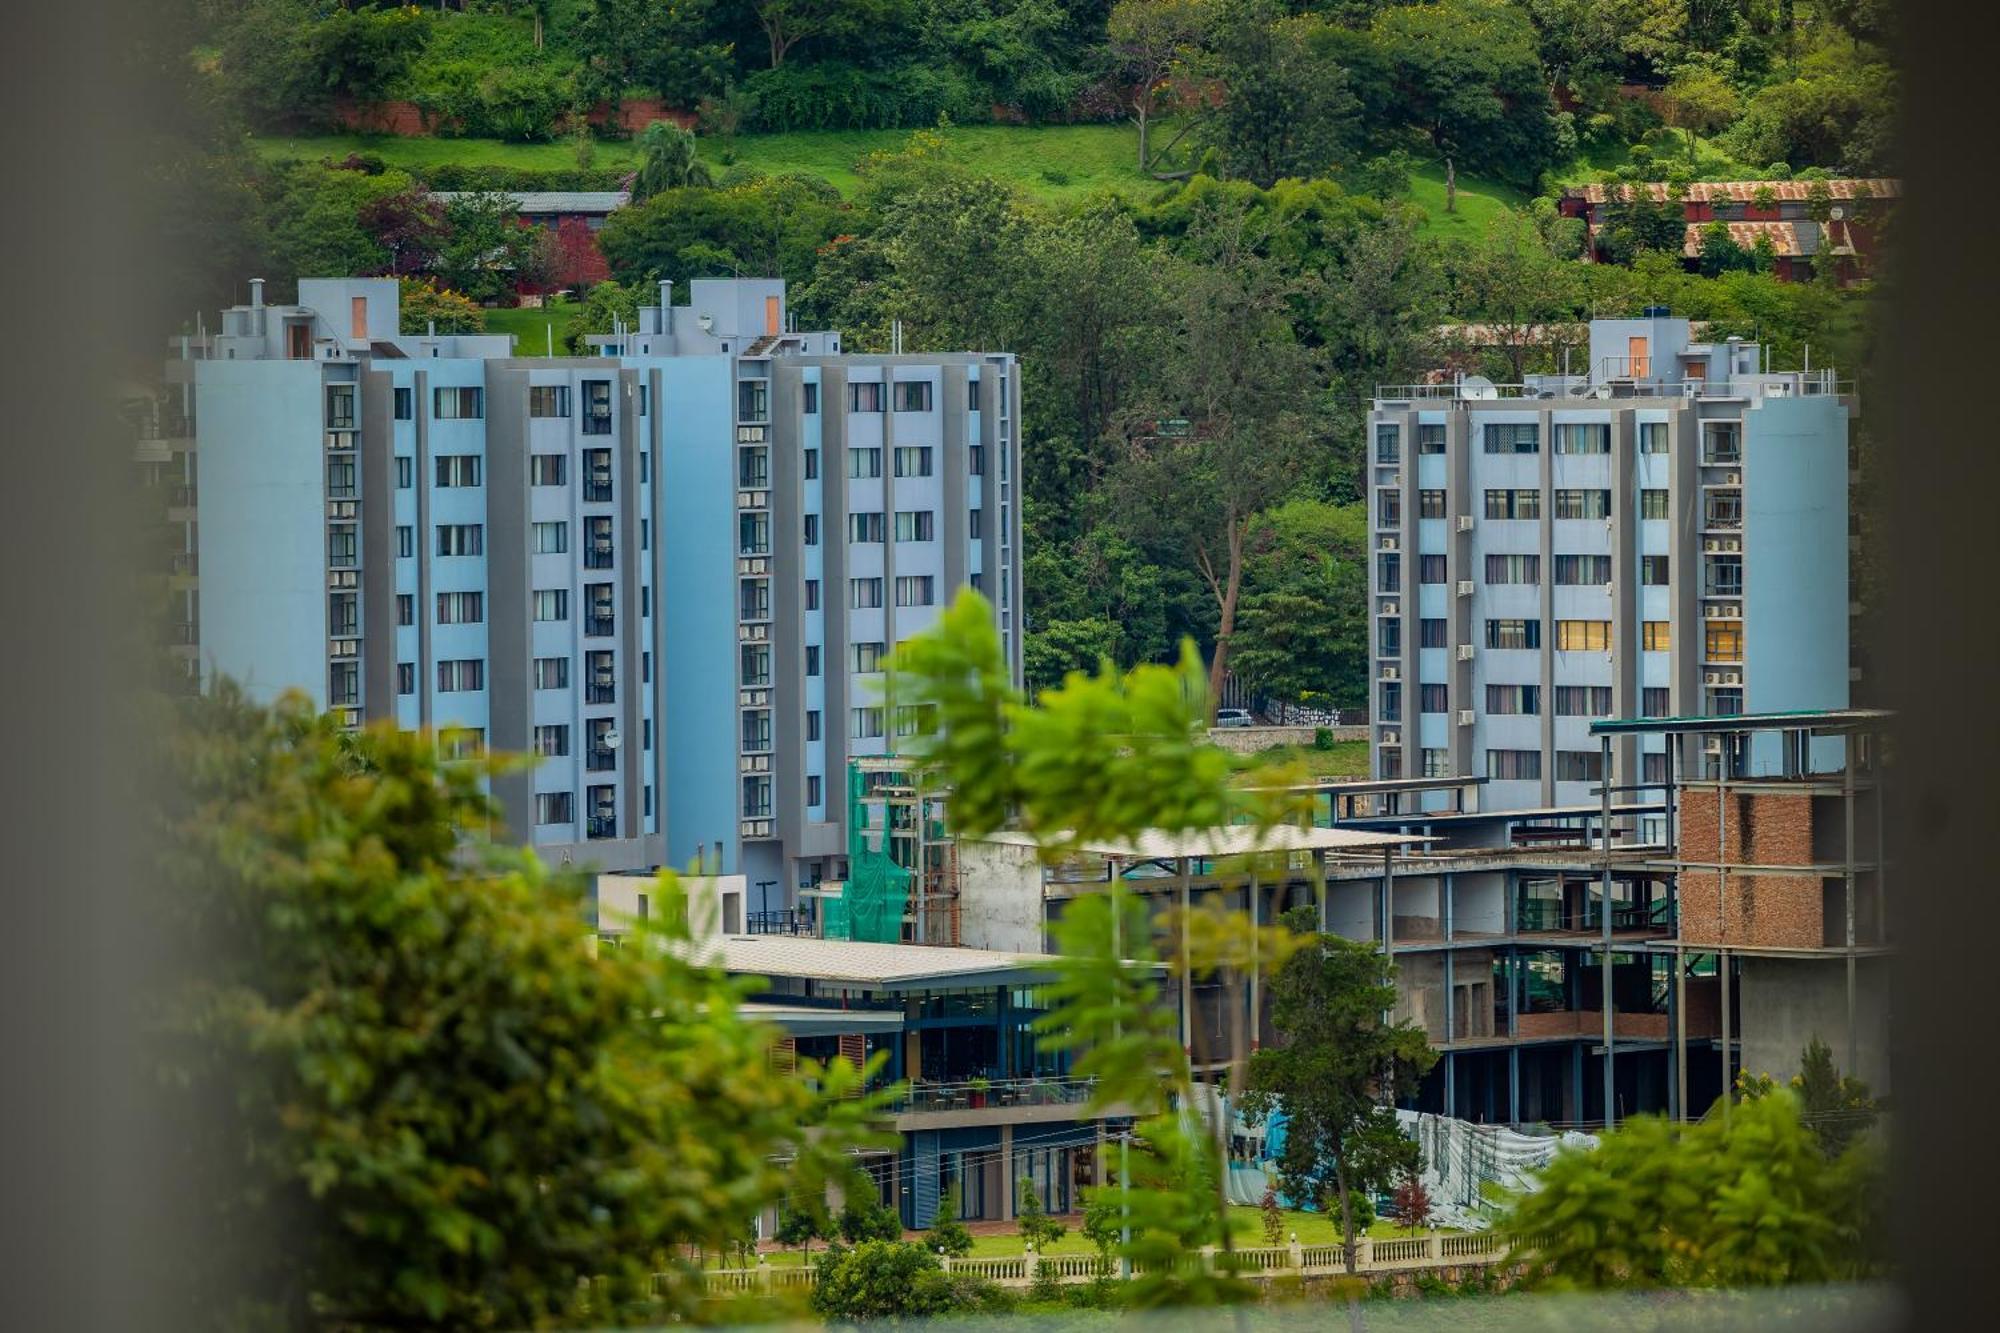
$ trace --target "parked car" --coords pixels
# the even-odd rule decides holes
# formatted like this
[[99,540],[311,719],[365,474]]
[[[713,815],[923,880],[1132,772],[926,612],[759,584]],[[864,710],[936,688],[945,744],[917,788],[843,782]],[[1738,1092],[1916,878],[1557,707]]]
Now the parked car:
[[1250,727],[1255,724],[1252,715],[1247,709],[1218,709],[1215,724],[1219,728]]

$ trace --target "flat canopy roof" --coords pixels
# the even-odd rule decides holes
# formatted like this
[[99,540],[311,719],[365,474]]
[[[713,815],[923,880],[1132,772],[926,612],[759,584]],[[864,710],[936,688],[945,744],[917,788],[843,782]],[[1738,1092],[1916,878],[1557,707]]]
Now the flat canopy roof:
[[1807,731],[1831,733],[1877,730],[1894,716],[1890,711],[1875,709],[1840,709],[1832,710],[1804,710],[1709,716],[1615,719],[1591,722],[1590,734],[1744,733],[1762,731]]
[[1051,957],[964,948],[838,940],[782,935],[725,935],[703,942],[695,950],[704,961],[736,975],[804,979],[893,990],[920,990],[941,985],[1007,985],[1049,980]]
[[998,831],[979,840],[1038,848],[1045,846],[1131,860],[1211,859],[1258,853],[1306,851],[1355,851],[1407,846],[1435,841],[1429,837],[1369,832],[1350,828],[1300,827],[1286,824],[1263,829],[1248,824],[1176,833],[1160,830],[1147,830],[1128,840],[1084,840],[1073,843],[1061,836],[1042,839],[1027,833]]
[[776,1024],[793,1037],[809,1037],[859,1033],[891,1032],[900,1031],[905,1023],[903,1013],[891,1010],[853,1010],[757,1002],[746,1002],[738,1007],[738,1012],[746,1017]]

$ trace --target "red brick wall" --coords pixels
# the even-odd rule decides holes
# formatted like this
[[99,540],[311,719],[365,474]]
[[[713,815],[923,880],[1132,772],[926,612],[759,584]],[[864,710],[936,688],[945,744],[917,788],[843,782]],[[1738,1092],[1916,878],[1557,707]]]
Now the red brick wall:
[[[1693,943],[1728,943],[1788,947],[1819,947],[1822,943],[1823,909],[1821,881],[1813,875],[1730,874],[1719,911],[1715,873],[1692,869],[1678,877],[1682,937]],[[1687,861],[1742,865],[1804,866],[1813,863],[1811,798],[1804,793],[1730,791],[1723,813],[1726,827],[1719,856],[1717,848],[1717,791],[1695,787],[1682,792],[1681,857]]]

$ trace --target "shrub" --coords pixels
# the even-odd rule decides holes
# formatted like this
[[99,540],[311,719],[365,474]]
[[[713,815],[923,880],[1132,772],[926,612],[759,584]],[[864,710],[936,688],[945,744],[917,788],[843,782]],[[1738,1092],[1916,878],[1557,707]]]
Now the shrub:
[[1017,1190],[1017,1206],[1019,1231],[1024,1241],[1034,1246],[1039,1253],[1057,1242],[1066,1234],[1067,1226],[1049,1217],[1031,1179],[1024,1176],[1019,1180]]
[[1313,749],[1320,751],[1331,751],[1335,745],[1334,734],[1332,729],[1328,727],[1316,727],[1314,732]]
[[433,320],[438,334],[474,334],[484,332],[486,315],[480,306],[461,293],[439,287],[434,280],[405,277],[400,280],[400,332],[405,335],[419,335],[425,333]]
[[871,1240],[825,1259],[811,1297],[812,1309],[824,1318],[853,1320],[917,1318],[972,1312],[998,1312],[1006,1308],[1007,1300],[993,1284],[968,1274],[943,1272],[935,1256],[916,1243]]
[[859,1245],[869,1241],[900,1242],[903,1228],[896,1214],[875,1199],[849,1199],[838,1218],[838,1230],[842,1239],[851,1245]]
[[954,1257],[962,1257],[970,1253],[973,1247],[971,1234],[959,1219],[960,1195],[959,1187],[955,1184],[946,1190],[934,1222],[926,1234],[924,1245],[932,1253],[941,1253]]

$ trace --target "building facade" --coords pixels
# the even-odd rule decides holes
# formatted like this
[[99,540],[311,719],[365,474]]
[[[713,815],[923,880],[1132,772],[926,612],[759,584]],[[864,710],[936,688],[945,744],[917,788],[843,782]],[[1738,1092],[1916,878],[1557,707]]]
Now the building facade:
[[166,397],[185,437],[144,442],[140,455],[172,485],[184,536],[177,637],[207,675],[229,674],[263,697],[296,687],[345,718],[435,729],[452,752],[492,749],[537,755],[536,767],[495,780],[509,829],[554,860],[615,870],[696,863],[749,881],[753,910],[786,906],[803,886],[843,873],[846,756],[884,751],[913,726],[879,699],[885,654],[928,624],[959,587],[977,586],[992,600],[1019,675],[1018,379],[1010,355],[842,356],[838,333],[791,331],[780,281],[695,281],[685,306],[662,300],[580,358],[517,358],[507,336],[403,335],[393,279],[301,280],[297,306],[250,304],[225,312],[220,334],[176,341]]
[[[1848,422],[1853,402],[1831,370],[1768,372],[1756,344],[1692,342],[1688,322],[1655,309],[1641,319],[1592,321],[1588,374],[1535,376],[1516,386],[1475,379],[1380,389],[1369,418],[1374,777],[1489,777],[1489,808],[1551,807],[1594,799],[1601,758],[1587,731],[1593,719],[1846,707],[1849,687]],[[1664,782],[1666,749],[1659,738],[1625,734],[1613,748],[1613,783]]]

